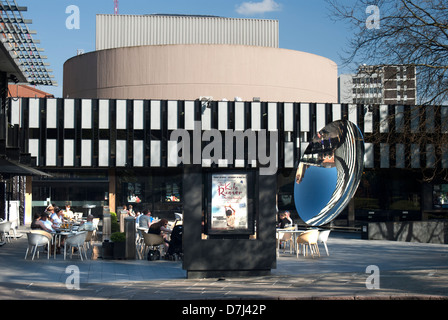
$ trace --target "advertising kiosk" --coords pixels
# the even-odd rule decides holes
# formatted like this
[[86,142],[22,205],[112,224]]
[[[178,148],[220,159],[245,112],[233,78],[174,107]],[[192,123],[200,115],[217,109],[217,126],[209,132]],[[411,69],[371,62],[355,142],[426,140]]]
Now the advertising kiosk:
[[187,272],[187,278],[234,277],[269,275],[272,268],[276,268],[276,242],[275,238],[276,208],[275,203],[276,175],[260,175],[258,169],[244,170],[227,170],[213,169],[207,170],[195,165],[189,165],[184,167],[183,183],[185,202],[184,201],[183,267]]

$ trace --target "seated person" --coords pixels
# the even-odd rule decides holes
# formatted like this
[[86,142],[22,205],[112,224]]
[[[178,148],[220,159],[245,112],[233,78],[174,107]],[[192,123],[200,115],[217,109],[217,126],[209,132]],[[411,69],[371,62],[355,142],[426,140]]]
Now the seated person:
[[[57,228],[51,221],[46,211],[41,215],[37,214],[35,215],[35,219],[31,225],[31,229],[38,230],[43,230],[50,233],[54,232]],[[64,245],[65,237],[61,237],[60,243],[58,245],[57,249],[57,253],[60,253],[60,248]],[[51,248],[52,252],[53,250],[53,245]]]
[[54,225],[58,227],[58,228],[63,224],[64,220],[63,216],[63,212],[60,208],[56,207],[55,209],[54,207],[54,212],[50,217],[50,219]]
[[46,212],[41,215],[40,223],[39,224],[42,229],[48,232],[54,232],[56,228],[56,227],[51,221],[47,212]]
[[294,225],[293,224],[293,221],[291,217],[290,218],[290,213],[289,211],[285,211],[286,218],[289,222],[290,226]]
[[43,230],[42,226],[41,228],[41,223],[40,218],[41,220],[41,214],[37,213],[36,213],[30,227],[33,230]]
[[279,218],[279,222],[277,227],[282,229],[287,227],[292,226],[293,221],[292,220],[289,216],[289,211],[284,212],[280,213]]
[[55,206],[51,205],[49,205],[44,212],[45,213],[50,217],[55,213]]
[[142,228],[149,229],[153,220],[152,216],[151,218],[151,213],[148,209],[144,209],[141,216],[138,219],[138,226]]
[[153,234],[160,235],[163,237],[165,244],[164,244],[166,252],[168,249],[168,245],[169,241],[167,238],[167,234],[169,234],[173,231],[171,229],[167,228],[168,224],[168,220],[166,219],[162,219],[152,224],[151,225],[148,231],[148,233]]
[[87,220],[84,224],[84,221],[79,228],[78,231],[94,231],[95,229],[95,227],[93,223],[94,216],[90,214],[90,215],[87,216]]
[[162,219],[157,222],[152,224],[151,225],[149,228],[148,233],[160,235],[165,235],[163,234],[171,233],[171,229],[167,228],[168,224],[168,220],[166,219]]
[[66,208],[64,212],[64,217],[67,219],[73,219],[73,211],[71,211],[70,205],[66,205]]

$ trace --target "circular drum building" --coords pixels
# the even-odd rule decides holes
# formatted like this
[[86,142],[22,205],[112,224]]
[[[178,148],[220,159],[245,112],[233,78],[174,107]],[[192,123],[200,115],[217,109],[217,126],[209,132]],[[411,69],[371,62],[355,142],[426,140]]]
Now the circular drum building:
[[264,47],[235,45],[151,45],[109,49],[97,51],[74,57],[67,61],[64,66],[64,97],[73,98],[145,99],[172,99],[195,100],[202,96],[212,97],[216,100],[240,98],[246,101],[252,101],[254,97],[267,101],[337,102],[337,66],[331,60],[312,54],[292,50]]
[[278,26],[271,20],[233,19],[213,17],[178,16],[120,16],[98,15],[97,20],[97,51],[70,58],[64,65],[64,83],[63,94],[65,98],[151,99],[168,100],[195,100],[201,97],[210,97],[216,100],[233,100],[237,97],[249,102],[258,97],[262,101],[292,101],[326,103],[337,102],[337,64],[327,58],[303,52],[278,48]]

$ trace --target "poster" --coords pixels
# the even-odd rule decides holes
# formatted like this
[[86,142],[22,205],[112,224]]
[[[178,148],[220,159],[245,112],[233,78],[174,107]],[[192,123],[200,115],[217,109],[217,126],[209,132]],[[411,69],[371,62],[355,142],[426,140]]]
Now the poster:
[[246,174],[214,174],[212,177],[212,192],[211,215],[211,230],[244,230],[248,229],[247,176]]

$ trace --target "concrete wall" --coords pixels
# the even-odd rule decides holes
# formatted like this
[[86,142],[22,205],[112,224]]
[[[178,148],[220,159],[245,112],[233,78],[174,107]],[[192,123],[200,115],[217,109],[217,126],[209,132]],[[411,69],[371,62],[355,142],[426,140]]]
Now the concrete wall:
[[387,240],[413,242],[430,243],[448,244],[448,221],[413,221],[411,222],[390,222],[368,223],[368,240]]
[[254,97],[267,101],[333,103],[337,103],[337,65],[329,59],[312,54],[291,50],[263,47],[235,45],[159,45],[121,48],[97,51],[71,58],[64,65],[64,81],[63,98],[121,99],[195,100],[202,96],[209,96],[216,100],[226,99],[232,101],[238,96],[244,101],[252,101]]

